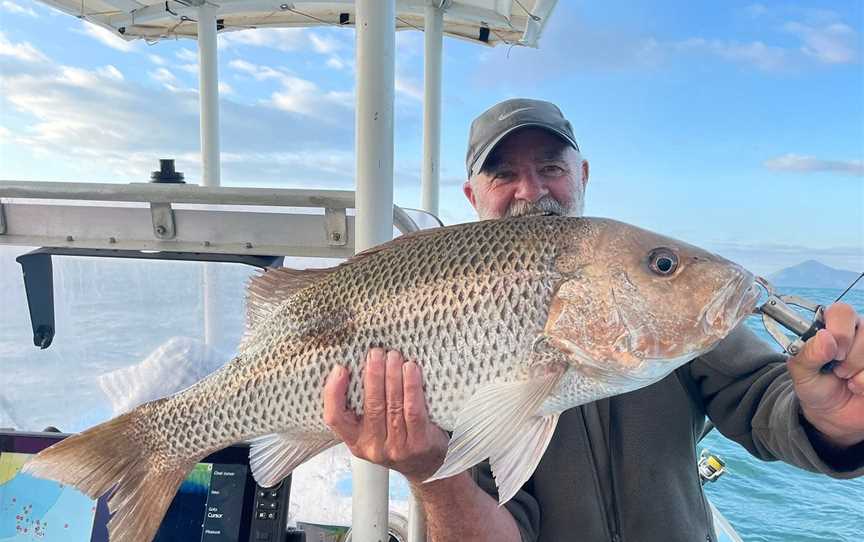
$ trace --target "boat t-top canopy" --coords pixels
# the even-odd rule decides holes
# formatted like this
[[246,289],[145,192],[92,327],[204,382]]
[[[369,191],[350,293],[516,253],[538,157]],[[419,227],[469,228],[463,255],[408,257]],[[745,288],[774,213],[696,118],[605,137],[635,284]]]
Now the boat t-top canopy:
[[[196,37],[198,32],[198,7],[204,4],[215,5],[219,31],[227,31],[260,28],[325,26],[353,26],[356,22],[354,1],[219,0],[215,1],[192,0],[42,0],[42,2],[74,16],[99,25],[128,40],[139,39],[153,40]],[[395,21],[397,29],[423,29],[425,8],[432,2],[445,9],[443,34],[492,46],[500,44],[516,44],[534,47],[556,2],[544,0],[438,0],[431,2],[424,0],[397,0]]]

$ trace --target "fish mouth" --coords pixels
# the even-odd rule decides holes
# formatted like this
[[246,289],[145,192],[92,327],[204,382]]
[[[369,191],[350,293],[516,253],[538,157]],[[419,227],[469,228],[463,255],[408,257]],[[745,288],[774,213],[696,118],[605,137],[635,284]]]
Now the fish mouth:
[[723,338],[743,321],[743,319],[752,314],[760,297],[759,287],[753,274],[741,268],[738,273],[719,289],[712,301],[703,309],[699,316],[699,325],[703,333],[717,341]]

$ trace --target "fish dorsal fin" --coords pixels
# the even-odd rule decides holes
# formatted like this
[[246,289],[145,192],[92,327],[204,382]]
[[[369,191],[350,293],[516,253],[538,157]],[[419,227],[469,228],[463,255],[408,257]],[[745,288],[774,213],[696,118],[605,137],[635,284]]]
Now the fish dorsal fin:
[[469,399],[459,414],[442,466],[426,481],[431,481],[457,475],[489,457],[494,470],[499,491],[499,502],[503,503],[510,499],[531,475],[549,443],[558,418],[557,413],[542,417],[538,414],[541,406],[557,385],[563,373],[562,369],[539,377],[515,382],[491,384],[481,389]]
[[312,269],[298,270],[287,268],[270,268],[251,279],[247,288],[247,327],[252,328],[263,319],[270,314],[282,303],[304,288],[320,280],[331,273],[335,268]]
[[469,226],[473,223],[459,224],[450,226],[433,228],[406,233],[390,240],[369,248],[356,254],[341,265],[347,265],[375,254],[393,248],[398,247],[403,244],[412,242],[423,238],[441,235],[446,231],[451,231],[455,229]]
[[271,434],[251,440],[250,459],[251,468],[255,482],[263,487],[273,487],[290,474],[297,466],[321,452],[339,443],[339,441],[327,438],[319,438],[307,439],[286,434]]
[[412,232],[370,248],[355,255],[336,266],[328,268],[315,268],[299,270],[288,268],[269,268],[257,276],[251,279],[247,288],[247,329],[252,329],[275,310],[282,303],[304,288],[318,282],[338,269],[354,264],[378,253],[422,237],[441,234],[440,228]]

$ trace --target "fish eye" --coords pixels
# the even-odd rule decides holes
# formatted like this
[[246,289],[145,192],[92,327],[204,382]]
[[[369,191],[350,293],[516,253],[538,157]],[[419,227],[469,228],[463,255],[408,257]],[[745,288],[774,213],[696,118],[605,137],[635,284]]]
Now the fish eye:
[[662,247],[652,250],[649,254],[648,260],[650,269],[655,273],[662,276],[672,275],[676,270],[678,266],[678,256],[670,249]]

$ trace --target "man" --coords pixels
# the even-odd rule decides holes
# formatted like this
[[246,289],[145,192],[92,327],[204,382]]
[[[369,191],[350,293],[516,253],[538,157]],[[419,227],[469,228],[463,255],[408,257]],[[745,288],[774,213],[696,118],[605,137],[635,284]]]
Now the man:
[[[347,371],[337,368],[330,374],[324,393],[326,423],[344,440],[354,455],[403,473],[425,508],[431,540],[546,541],[715,541],[711,518],[697,473],[695,446],[707,415],[722,433],[764,460],[778,459],[838,478],[864,475],[864,322],[849,305],[838,303],[825,310],[826,328],[808,341],[800,354],[792,358],[777,354],[744,327],[739,327],[713,350],[649,387],[565,411],[535,474],[511,501],[499,508],[488,464],[450,478],[422,484],[443,462],[449,437],[427,418],[418,364],[403,360],[398,352],[370,351],[364,376],[366,414],[360,419],[346,408]],[[552,103],[521,99],[501,102],[472,122],[467,159],[468,178],[463,190],[482,220],[541,211],[578,216],[582,213],[584,192],[589,176],[588,163],[582,159],[569,122]],[[820,367],[833,359],[842,361],[831,374],[820,373]]]

